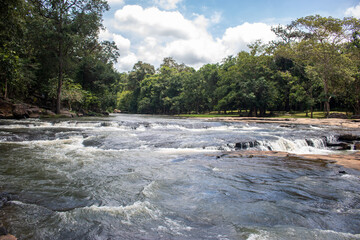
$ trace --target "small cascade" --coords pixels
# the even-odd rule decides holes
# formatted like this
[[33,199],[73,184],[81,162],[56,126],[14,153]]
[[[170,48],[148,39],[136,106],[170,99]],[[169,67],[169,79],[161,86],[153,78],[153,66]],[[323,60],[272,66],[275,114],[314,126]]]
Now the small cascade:
[[327,138],[323,138],[315,139],[317,138],[299,139],[288,139],[280,137],[276,140],[271,141],[269,140],[264,140],[244,142],[236,143],[235,146],[235,150],[241,150],[252,149],[264,151],[279,151],[302,154],[307,153],[319,153],[327,150]]

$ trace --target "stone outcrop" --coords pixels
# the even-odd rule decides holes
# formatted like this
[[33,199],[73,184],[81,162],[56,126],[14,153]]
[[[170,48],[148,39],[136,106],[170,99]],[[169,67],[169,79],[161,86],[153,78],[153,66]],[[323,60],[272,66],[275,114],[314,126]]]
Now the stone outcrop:
[[56,116],[54,115],[56,114],[51,111],[46,109],[40,108],[36,106],[24,103],[13,103],[8,99],[0,98],[0,118],[11,119],[35,118],[38,118],[42,116]]
[[330,113],[328,116],[328,118],[335,118],[344,119],[348,119],[348,116],[344,114],[340,113]]

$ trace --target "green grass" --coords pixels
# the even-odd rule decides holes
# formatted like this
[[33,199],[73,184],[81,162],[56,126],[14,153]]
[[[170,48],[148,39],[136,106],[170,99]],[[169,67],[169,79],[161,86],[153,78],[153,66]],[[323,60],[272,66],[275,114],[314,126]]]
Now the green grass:
[[[196,118],[207,118],[228,117],[238,117],[239,115],[237,112],[233,111],[226,114],[218,114],[217,112],[213,112],[202,114],[180,114],[175,116],[177,116],[181,117]],[[284,113],[277,112],[273,113],[276,115],[270,117],[273,118],[310,118],[311,114],[309,111],[308,116],[309,117],[306,117],[306,113],[304,112]],[[325,118],[325,113],[323,112],[313,112],[313,118]],[[339,113],[346,114],[346,112],[343,112],[333,111],[330,113]],[[242,116],[246,116],[246,114],[243,110],[242,115]]]
[[210,113],[206,114],[183,114],[175,115],[181,117],[198,118],[208,118],[225,117],[237,117],[240,115],[236,114],[217,114]]

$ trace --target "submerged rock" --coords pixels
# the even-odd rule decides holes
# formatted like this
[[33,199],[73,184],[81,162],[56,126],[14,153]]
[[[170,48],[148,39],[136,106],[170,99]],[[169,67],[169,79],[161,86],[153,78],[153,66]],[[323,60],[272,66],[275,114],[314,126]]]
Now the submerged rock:
[[1,192],[3,193],[0,193],[0,208],[4,206],[8,201],[14,200],[14,197],[10,194],[5,192]]
[[327,143],[327,147],[329,147],[334,150],[351,150],[352,148],[350,144],[342,142],[338,142],[340,143]]
[[0,236],[7,235],[8,233],[7,229],[1,224],[0,225]]

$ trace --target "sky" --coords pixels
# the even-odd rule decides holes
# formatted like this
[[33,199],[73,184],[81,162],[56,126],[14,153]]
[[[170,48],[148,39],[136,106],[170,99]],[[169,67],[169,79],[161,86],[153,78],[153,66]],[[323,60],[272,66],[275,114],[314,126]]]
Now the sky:
[[117,0],[107,0],[111,9],[105,13],[103,19],[104,30],[100,31],[100,40],[114,41],[119,49],[120,55],[115,66],[119,72],[126,72],[131,70],[136,62],[141,61],[151,64],[158,68],[165,57],[172,57],[178,62],[198,69],[205,64],[221,62],[221,60],[231,55],[235,55],[242,50],[248,51],[248,45],[259,39],[266,43],[276,38],[270,26],[285,25],[298,18],[317,14],[339,18],[348,17],[355,17],[360,18],[360,0],[246,0]]

